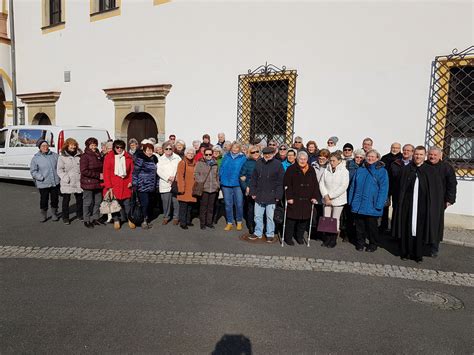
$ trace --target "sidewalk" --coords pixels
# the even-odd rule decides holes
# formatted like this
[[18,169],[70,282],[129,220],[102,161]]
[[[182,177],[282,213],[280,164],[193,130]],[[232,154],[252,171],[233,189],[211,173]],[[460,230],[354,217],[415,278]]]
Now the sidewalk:
[[444,238],[443,243],[458,245],[469,247],[474,247],[474,230],[470,229],[457,228],[449,227],[445,227]]

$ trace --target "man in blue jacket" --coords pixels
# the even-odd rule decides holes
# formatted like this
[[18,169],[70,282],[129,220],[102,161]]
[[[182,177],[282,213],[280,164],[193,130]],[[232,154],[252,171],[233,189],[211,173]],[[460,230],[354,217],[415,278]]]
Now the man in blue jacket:
[[283,186],[284,170],[279,160],[274,159],[275,150],[270,147],[263,148],[263,158],[257,161],[256,166],[251,178],[250,187],[250,194],[255,201],[255,230],[254,234],[248,238],[253,239],[262,238],[264,226],[263,219],[264,214],[266,214],[266,236],[267,242],[272,242],[274,237],[275,228],[275,224],[273,220],[276,203],[283,197]]

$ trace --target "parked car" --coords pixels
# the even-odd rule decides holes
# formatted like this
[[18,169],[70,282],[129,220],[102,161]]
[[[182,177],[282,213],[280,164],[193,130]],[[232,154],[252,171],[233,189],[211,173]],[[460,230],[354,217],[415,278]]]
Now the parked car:
[[9,126],[0,129],[0,178],[27,180],[32,180],[30,173],[30,163],[34,154],[38,152],[36,142],[40,139],[46,140],[49,144],[51,150],[57,153],[60,151],[64,142],[68,138],[73,138],[78,141],[80,150],[84,150],[84,144],[86,139],[90,137],[95,137],[100,142],[106,141],[111,138],[107,130],[88,126],[72,127],[37,125]]

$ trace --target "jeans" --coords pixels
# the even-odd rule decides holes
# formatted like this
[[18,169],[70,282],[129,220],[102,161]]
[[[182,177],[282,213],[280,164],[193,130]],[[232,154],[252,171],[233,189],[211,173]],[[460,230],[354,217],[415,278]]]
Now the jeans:
[[94,190],[83,190],[83,212],[84,222],[90,222],[93,220],[98,220],[100,216],[99,211],[100,204],[102,201],[102,189],[98,189]]
[[243,218],[243,195],[240,186],[233,187],[229,187],[221,186],[224,195],[224,199],[226,214],[226,219],[228,224],[232,224],[234,221],[234,216],[233,209],[235,205],[236,214],[235,219],[236,222],[242,222]]
[[187,202],[179,201],[179,219],[180,225],[185,226],[191,224],[193,203],[189,202]]
[[142,210],[142,211],[145,221],[149,222],[150,212],[150,208],[151,194],[153,194],[153,192],[138,192],[138,194]]
[[73,193],[75,194],[63,194],[62,205],[62,218],[66,220],[67,218],[68,220],[70,215],[69,206],[72,195],[76,196],[75,197],[76,207],[76,216],[78,219],[82,219],[83,213],[83,194],[81,193]]
[[211,193],[203,192],[202,196],[200,200],[199,212],[200,220],[200,226],[209,226],[213,224],[213,217],[215,201],[217,197],[217,192]]
[[266,212],[266,237],[274,237],[275,226],[273,218],[274,218],[275,204],[263,204],[255,203],[255,235],[259,238],[261,238],[263,234],[263,227],[264,229],[263,221],[263,217]]
[[46,188],[41,188],[39,189],[40,195],[40,209],[43,210],[47,210],[48,208],[49,197],[51,196],[51,208],[53,208],[57,209],[59,204],[59,195],[60,189],[58,184],[57,186]]
[[178,201],[176,196],[173,196],[172,192],[167,192],[165,193],[161,193],[161,197],[163,206],[163,218],[169,220],[171,217],[171,209],[173,209],[173,219],[178,221],[179,217],[179,206]]
[[366,237],[369,241],[369,247],[377,247],[378,225],[378,217],[364,215],[358,214],[353,215],[355,219],[356,233],[356,247],[363,247],[365,243]]
[[121,200],[117,200],[122,208],[121,209],[120,211],[112,214],[114,222],[118,222],[120,221],[124,222],[128,221],[128,217],[130,210],[131,205],[130,203],[130,199],[125,199]]

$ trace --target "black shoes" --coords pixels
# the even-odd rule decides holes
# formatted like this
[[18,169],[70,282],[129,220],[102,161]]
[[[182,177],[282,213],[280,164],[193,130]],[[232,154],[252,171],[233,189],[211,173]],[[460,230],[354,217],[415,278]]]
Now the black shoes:
[[94,223],[92,222],[84,222],[84,226],[87,228],[91,228],[90,229],[94,228]]
[[188,223],[187,225],[188,227],[192,227],[195,225],[192,223]]
[[99,219],[100,220],[95,220],[89,223],[92,223],[93,225],[102,226],[100,225],[105,225],[107,224],[103,221]]
[[210,224],[208,225],[206,225],[206,227],[211,229],[215,229],[214,225]]
[[70,225],[70,220],[68,219],[63,219],[63,223],[66,225]]
[[305,244],[305,241],[302,239],[296,239],[296,242],[300,245]]
[[290,246],[294,246],[296,244],[292,241],[294,240],[285,240],[285,243]]
[[362,246],[356,246],[356,250],[360,252],[364,251],[364,247]]
[[376,246],[370,246],[366,247],[365,251],[368,252],[374,252],[378,249],[377,248]]
[[205,230],[206,228],[206,226],[205,225],[201,225],[200,228],[201,230]]
[[180,224],[180,227],[183,229],[187,230],[188,228],[188,226],[184,224]]
[[268,243],[272,243],[274,241],[274,237],[266,237],[266,242]]

